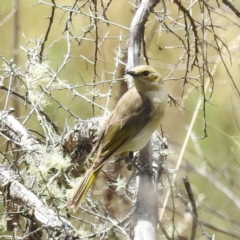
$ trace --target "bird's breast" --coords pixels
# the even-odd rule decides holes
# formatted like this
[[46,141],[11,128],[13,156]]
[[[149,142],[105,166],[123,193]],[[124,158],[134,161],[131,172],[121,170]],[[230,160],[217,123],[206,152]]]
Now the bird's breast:
[[159,127],[164,116],[166,106],[167,102],[167,95],[165,89],[162,89],[162,91],[151,91],[146,94],[146,98],[150,99],[151,105],[151,109],[148,114],[149,114],[148,119],[149,119],[145,126],[131,139],[130,139],[124,144],[123,148],[128,151],[137,151],[143,148],[146,144],[155,130]]

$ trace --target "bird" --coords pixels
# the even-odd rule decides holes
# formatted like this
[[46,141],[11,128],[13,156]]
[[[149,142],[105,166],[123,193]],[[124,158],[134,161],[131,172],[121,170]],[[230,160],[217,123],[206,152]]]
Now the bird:
[[74,193],[67,204],[67,208],[76,212],[78,208],[85,198],[88,191],[95,181],[105,162],[111,160],[117,155],[127,155],[127,153],[141,150],[147,143],[151,137],[152,133],[159,127],[164,116],[168,98],[162,77],[151,65],[139,65],[125,72],[133,78],[134,86],[130,89],[121,97],[116,106],[106,121],[99,135],[94,148],[88,157],[88,159],[96,154],[95,158],[92,165],[85,173]]

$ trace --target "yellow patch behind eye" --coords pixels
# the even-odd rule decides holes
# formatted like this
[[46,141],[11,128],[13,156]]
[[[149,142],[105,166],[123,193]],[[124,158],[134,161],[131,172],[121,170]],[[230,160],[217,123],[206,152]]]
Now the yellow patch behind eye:
[[149,81],[152,82],[158,82],[159,78],[159,77],[154,74],[149,74],[149,76],[145,78]]

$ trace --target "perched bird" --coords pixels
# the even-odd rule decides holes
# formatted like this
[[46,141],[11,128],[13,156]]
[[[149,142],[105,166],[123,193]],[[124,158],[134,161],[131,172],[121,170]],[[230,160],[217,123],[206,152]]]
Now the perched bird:
[[105,162],[114,158],[115,155],[123,154],[124,155],[131,151],[136,151],[141,149],[146,145],[152,134],[159,126],[164,115],[167,102],[167,95],[161,75],[152,67],[147,65],[140,65],[125,73],[133,77],[135,87],[126,92],[119,101],[114,110],[111,114],[103,127],[98,139],[97,143],[89,157],[96,152],[96,157],[92,166],[88,169],[69,202],[67,207],[75,212],[85,197],[89,189],[94,182]]

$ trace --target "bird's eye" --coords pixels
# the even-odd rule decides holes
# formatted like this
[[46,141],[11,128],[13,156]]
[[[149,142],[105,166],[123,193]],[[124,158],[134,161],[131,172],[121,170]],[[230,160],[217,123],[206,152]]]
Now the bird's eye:
[[151,73],[148,71],[143,71],[142,74],[143,76],[147,76]]

